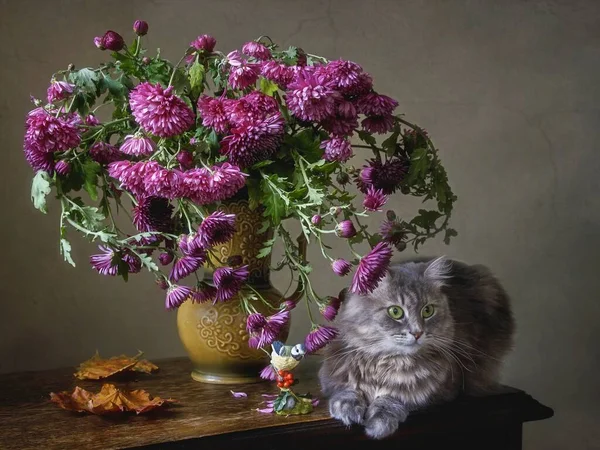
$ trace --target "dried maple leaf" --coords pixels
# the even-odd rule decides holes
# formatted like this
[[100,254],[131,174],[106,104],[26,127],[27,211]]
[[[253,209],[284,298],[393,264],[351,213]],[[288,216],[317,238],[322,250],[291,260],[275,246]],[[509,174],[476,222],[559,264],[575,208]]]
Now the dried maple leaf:
[[84,380],[94,380],[103,379],[125,371],[133,371],[146,373],[150,373],[158,369],[157,366],[146,360],[139,361],[142,352],[132,358],[124,355],[114,357],[107,359],[101,358],[97,352],[92,358],[80,364],[76,373],[74,374],[76,378]]
[[100,392],[96,395],[77,386],[72,393],[66,391],[50,394],[51,401],[58,404],[62,409],[79,412],[86,412],[98,415],[102,415],[123,412],[134,411],[139,414],[176,402],[174,399],[163,399],[159,397],[151,398],[149,393],[143,390],[137,390],[129,392],[124,392],[118,389],[113,384],[104,384]]

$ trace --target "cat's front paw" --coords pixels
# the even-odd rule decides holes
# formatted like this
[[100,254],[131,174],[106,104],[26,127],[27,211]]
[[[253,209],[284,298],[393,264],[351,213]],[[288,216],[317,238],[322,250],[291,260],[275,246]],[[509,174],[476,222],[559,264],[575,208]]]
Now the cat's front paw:
[[376,401],[370,405],[366,413],[364,423],[366,435],[373,439],[383,439],[390,436],[396,432],[400,423],[406,420],[408,414],[403,408],[398,405],[393,405],[396,407],[389,407],[392,405],[382,404]]
[[366,410],[366,404],[362,396],[352,391],[343,391],[332,396],[329,401],[329,409],[332,417],[342,422],[347,426],[354,424],[362,424],[364,415]]

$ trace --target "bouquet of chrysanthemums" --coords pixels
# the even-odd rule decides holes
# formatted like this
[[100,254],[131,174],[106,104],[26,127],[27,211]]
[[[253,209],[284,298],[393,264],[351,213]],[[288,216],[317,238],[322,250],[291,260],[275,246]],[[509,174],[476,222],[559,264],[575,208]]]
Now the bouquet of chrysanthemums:
[[[32,197],[35,207],[46,213],[46,196],[52,192],[60,204],[60,251],[66,261],[74,266],[67,231],[73,228],[99,244],[99,253],[90,257],[91,266],[103,275],[127,277],[145,268],[155,275],[158,285],[166,291],[166,307],[173,310],[185,301],[224,302],[240,296],[255,338],[250,345],[268,347],[287,318],[288,304],[269,318],[255,312],[256,291],[245,289],[249,270],[235,256],[212,270],[212,283],[197,274],[211,264],[210,249],[231,239],[236,229],[236,216],[217,209],[225,202],[241,198],[263,215],[263,230],[271,229],[273,238],[266,241],[260,256],[268,256],[279,238],[285,253],[276,268],[289,267],[293,276],[303,283],[307,307],[315,303],[328,321],[334,318],[341,300],[335,296],[318,294],[311,283],[311,266],[299,256],[299,245],[290,235],[288,223],[296,220],[308,242],[319,246],[333,273],[343,277],[353,272],[350,290],[357,293],[370,293],[382,278],[395,250],[418,246],[442,231],[446,243],[456,232],[447,226],[455,197],[448,184],[446,173],[427,132],[395,113],[399,102],[376,91],[371,76],[357,63],[340,59],[331,61],[294,47],[281,49],[266,35],[225,54],[217,50],[215,38],[205,34],[193,40],[175,65],[159,54],[151,56],[142,44],[149,24],[135,21],[133,42],[128,46],[121,35],[111,30],[93,40],[108,60],[90,69],[71,66],[52,75],[46,101],[31,97],[35,107],[27,114],[24,154],[34,171]],[[421,209],[412,217],[397,217],[393,211],[383,211],[387,200],[393,194],[414,195],[430,201],[430,209]],[[324,344],[335,332],[334,328],[313,326],[310,351]],[[333,255],[326,239],[343,239],[349,247],[344,254]],[[371,230],[360,221],[370,214],[382,214],[379,229]],[[133,230],[122,231],[116,216],[125,213]]]

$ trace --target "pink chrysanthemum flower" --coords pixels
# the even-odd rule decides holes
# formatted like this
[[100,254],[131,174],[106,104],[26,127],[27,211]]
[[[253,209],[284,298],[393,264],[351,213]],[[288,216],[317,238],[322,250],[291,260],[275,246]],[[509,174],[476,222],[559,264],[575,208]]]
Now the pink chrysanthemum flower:
[[51,175],[53,174],[55,166],[53,153],[45,152],[39,150],[37,146],[32,145],[25,142],[23,147],[25,158],[34,171],[36,172],[41,170],[46,172]]
[[123,257],[122,259],[127,265],[129,274],[130,273],[138,273],[141,271],[142,263],[140,259],[135,255],[130,253],[126,253]]
[[277,102],[274,98],[257,91],[254,91],[249,94],[239,99],[231,99],[225,100],[224,105],[225,110],[228,119],[231,124],[237,127],[248,125],[272,115],[279,115],[279,107]]
[[260,120],[244,125],[232,130],[232,134],[225,137],[221,142],[221,153],[227,155],[232,163],[242,167],[247,167],[259,161],[267,159],[273,155],[279,147],[283,135],[285,122],[279,113]]
[[190,297],[192,293],[192,289],[190,287],[181,285],[171,285],[167,291],[165,302],[165,307],[168,309],[175,309],[185,302]]
[[198,238],[202,247],[208,249],[216,245],[228,242],[233,236],[236,230],[235,222],[236,214],[226,214],[221,211],[216,211],[203,220],[198,230]]
[[154,161],[143,161],[135,163],[128,161],[116,161],[108,165],[108,172],[111,177],[117,179],[120,183],[121,188],[130,192],[139,197],[146,195],[145,177],[151,175],[162,168],[158,162]]
[[264,45],[258,42],[251,41],[246,43],[242,48],[242,51],[245,55],[253,57],[259,60],[266,60],[271,58],[271,51]]
[[183,256],[183,257],[176,259],[172,267],[169,277],[170,281],[178,281],[190,275],[198,270],[204,263],[206,259],[202,257],[194,256]]
[[25,143],[28,148],[35,148],[37,152],[49,152],[64,151],[78,146],[81,140],[79,127],[80,123],[79,117],[75,115],[67,115],[56,117],[40,107],[29,112],[26,121]]
[[168,198],[171,199],[181,196],[182,190],[182,173],[177,170],[171,170],[161,167],[151,173],[147,174],[144,178],[145,191],[149,195]]
[[308,334],[305,340],[305,346],[307,353],[313,353],[324,347],[333,339],[338,335],[338,331],[336,328],[328,326],[317,326]]
[[213,274],[213,281],[217,291],[215,297],[215,301],[223,302],[229,300],[235,296],[249,276],[248,265],[235,268],[227,267],[220,267],[216,269]]
[[330,79],[333,81],[335,88],[345,94],[353,93],[359,88],[363,89],[364,80],[363,76],[364,72],[361,66],[354,62],[340,59],[328,63],[324,69]]
[[258,80],[259,69],[258,65],[249,63],[243,59],[237,50],[234,50],[227,55],[227,62],[230,67],[228,82],[233,89],[245,89],[256,84],[257,78]]
[[142,135],[129,135],[125,137],[125,138],[119,149],[123,153],[128,155],[137,156],[148,156],[154,153],[156,146],[155,142],[151,139]]
[[324,159],[328,161],[332,161],[345,162],[349,160],[353,155],[352,147],[350,141],[342,138],[334,137],[327,140],[322,141],[321,146],[324,150]]
[[245,178],[246,174],[242,173],[239,168],[228,163],[223,163],[220,165],[213,166],[211,170],[205,168],[193,169],[187,171],[183,173],[183,190],[186,196],[196,203],[202,205],[220,201],[230,198],[242,188],[245,184]]
[[205,52],[209,53],[213,51],[217,41],[214,37],[205,34],[199,36],[193,41],[190,43],[190,47],[194,48],[200,52]]
[[335,297],[328,297],[328,303],[321,308],[320,307],[320,311],[324,318],[329,321],[333,321],[337,315],[338,312],[341,305],[341,301]]
[[283,329],[289,321],[290,317],[290,313],[288,310],[284,310],[265,318],[262,314],[258,313],[252,314],[247,318],[247,330],[250,335],[248,343],[249,347],[254,348],[261,348],[272,344],[279,336]]
[[391,260],[392,254],[392,250],[387,242],[380,242],[366,255],[361,258],[359,264],[352,281],[350,291],[359,294],[364,295],[373,291],[384,277]]
[[145,131],[150,132],[159,137],[171,137],[181,134],[193,125],[195,120],[193,112],[182,99],[173,94],[173,85],[165,89],[159,84],[153,85],[147,82],[142,82],[129,93],[130,106],[136,121]]
[[137,230],[141,232],[157,231],[162,232],[170,232],[173,226],[172,213],[174,208],[170,203],[168,199],[154,196],[145,196],[138,199],[138,205],[133,208],[133,223]]
[[90,114],[86,116],[85,120],[85,124],[89,126],[96,126],[100,124],[100,122],[96,117],[95,115],[91,114]]
[[305,69],[297,73],[293,81],[287,86],[286,102],[290,112],[302,120],[320,122],[334,115],[337,100],[341,98],[340,94],[335,90],[332,82],[323,74],[314,70],[307,70]]
[[352,267],[352,266],[347,260],[341,258],[334,260],[331,264],[333,272],[339,276],[346,276],[350,271]]
[[262,63],[260,68],[262,76],[271,81],[275,83],[280,87],[284,89],[291,83],[294,77],[294,72],[292,68],[283,63],[274,60],[270,60]]
[[383,206],[387,201],[387,197],[381,189],[376,189],[372,186],[370,186],[363,200],[363,205],[366,210],[371,211],[380,211]]
[[228,118],[225,109],[225,103],[223,99],[202,95],[198,100],[197,104],[200,118],[202,118],[202,126],[213,128],[218,133],[224,133],[228,130],[229,126]]
[[95,161],[102,165],[106,165],[119,160],[122,156],[116,147],[108,143],[104,142],[97,142],[90,147],[89,152],[90,157]]
[[361,121],[361,125],[364,130],[371,133],[384,134],[392,131],[394,127],[395,119],[393,115],[386,115],[382,116],[371,116],[367,117]]
[[356,128],[358,127],[358,115],[355,107],[351,102],[344,100],[337,102],[335,116],[328,118],[324,121],[322,123],[323,128],[328,131],[333,135],[338,137],[345,136],[351,136]]
[[366,194],[371,185],[378,189],[382,190],[384,194],[389,195],[393,194],[396,190],[400,188],[401,184],[408,172],[409,166],[408,161],[398,158],[393,158],[383,162],[374,159],[369,161],[369,165],[364,167],[361,171],[359,176],[356,181],[358,189],[362,192]]
[[118,266],[120,259],[119,255],[112,249],[106,246],[100,245],[99,248],[102,253],[90,256],[90,263],[94,269],[98,271],[101,275],[115,276],[118,272]]
[[388,96],[379,94],[372,92],[362,96],[357,100],[356,105],[358,112],[367,116],[384,116],[391,115],[396,107],[398,106],[398,102]]
[[350,220],[343,220],[337,224],[335,228],[335,232],[338,237],[347,238],[353,238],[356,234],[356,230],[352,221]]
[[47,98],[49,103],[52,103],[56,101],[63,100],[67,98],[73,94],[75,87],[76,86],[72,84],[64,81],[52,81],[50,85],[47,90]]

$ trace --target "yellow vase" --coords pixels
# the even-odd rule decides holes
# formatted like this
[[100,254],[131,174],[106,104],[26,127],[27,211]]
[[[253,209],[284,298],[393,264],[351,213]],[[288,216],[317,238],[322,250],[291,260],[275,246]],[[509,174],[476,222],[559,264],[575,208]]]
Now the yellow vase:
[[[259,373],[269,362],[269,356],[262,350],[251,349],[248,345],[249,336],[246,330],[246,317],[240,303],[240,297],[236,296],[228,302],[220,303],[194,303],[188,300],[179,307],[177,314],[177,325],[180,338],[193,364],[192,378],[197,381],[209,383],[228,384],[255,382],[260,381]],[[213,249],[214,256],[210,256],[211,262],[217,267],[225,265],[228,257],[238,255],[242,257],[243,263],[249,267],[248,284],[262,295],[269,304],[276,308],[287,299],[270,284],[270,256],[258,259],[257,254],[264,246],[264,242],[272,237],[272,229],[260,234],[263,218],[260,210],[251,210],[246,201],[242,200],[222,205],[219,210],[236,215],[236,232],[232,240]],[[258,301],[252,304],[256,310],[266,315],[272,314],[276,311]],[[289,299],[296,301],[302,294],[300,285]],[[278,338],[284,341],[288,337],[289,323]],[[305,252],[305,242],[299,240],[301,253]],[[207,281],[212,280],[212,274],[207,271]]]

